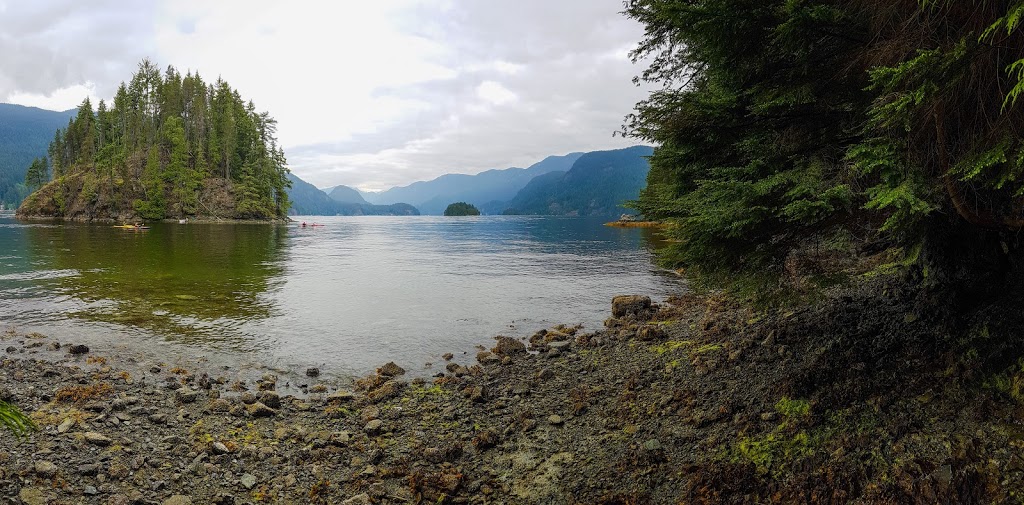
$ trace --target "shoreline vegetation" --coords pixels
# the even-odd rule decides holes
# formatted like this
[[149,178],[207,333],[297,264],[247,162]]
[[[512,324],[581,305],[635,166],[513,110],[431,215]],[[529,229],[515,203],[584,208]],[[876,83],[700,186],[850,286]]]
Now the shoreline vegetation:
[[[594,331],[558,325],[521,340],[499,336],[475,355],[444,356],[421,376],[391,362],[352,382],[321,381],[320,370],[308,369],[303,381],[270,373],[240,379],[234,370],[133,360],[118,353],[11,331],[2,336],[1,399],[20,407],[40,428],[21,442],[9,433],[0,434],[0,492],[31,504],[52,502],[185,504],[190,503],[572,503],[605,504],[662,503],[936,503],[1004,502],[1024,487],[1023,440],[1014,426],[1022,396],[1016,387],[1024,368],[977,353],[978,346],[1017,330],[1022,322],[990,318],[996,307],[979,308],[970,328],[945,328],[937,314],[907,312],[907,301],[917,295],[888,280],[875,278],[816,303],[787,310],[756,310],[723,295],[683,295],[658,304],[643,296],[616,297],[604,328]],[[1000,351],[1013,351],[1009,338]],[[297,387],[307,394],[285,394]]]
[[626,228],[663,228],[667,226],[665,223],[657,221],[625,221],[619,220],[605,223],[604,226]]

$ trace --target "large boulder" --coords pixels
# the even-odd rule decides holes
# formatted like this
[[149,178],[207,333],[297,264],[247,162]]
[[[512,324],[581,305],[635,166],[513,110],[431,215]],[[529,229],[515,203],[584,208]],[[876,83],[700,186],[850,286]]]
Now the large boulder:
[[652,312],[652,302],[649,296],[631,295],[621,295],[613,298],[612,303],[612,314],[614,318],[628,318],[632,317],[642,319],[649,318]]
[[520,354],[527,354],[527,349],[525,344],[513,338],[502,336],[495,337],[497,343],[491,350],[492,353],[502,356],[510,356]]

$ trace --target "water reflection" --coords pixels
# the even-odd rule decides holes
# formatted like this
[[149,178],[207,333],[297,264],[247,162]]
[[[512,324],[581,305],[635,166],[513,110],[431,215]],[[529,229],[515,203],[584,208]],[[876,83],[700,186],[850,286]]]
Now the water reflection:
[[28,246],[26,255],[35,270],[77,271],[79,275],[51,277],[48,283],[52,291],[84,302],[84,306],[68,315],[86,320],[127,325],[152,331],[170,339],[188,341],[200,340],[225,345],[242,344],[248,337],[236,331],[243,323],[274,317],[276,308],[274,298],[266,295],[282,283],[287,228],[270,225],[156,224],[148,231],[124,230],[102,225],[33,226],[27,229]]
[[391,360],[413,367],[447,352],[469,352],[498,333],[520,337],[556,323],[583,324],[596,329],[607,316],[609,300],[617,294],[640,293],[663,298],[679,289],[678,279],[653,265],[650,251],[656,235],[647,230],[608,228],[600,220],[542,217],[449,218],[424,216],[420,217],[315,218],[325,227],[307,228],[265,225],[158,224],[146,232],[125,231],[107,225],[18,223],[0,218],[0,320],[42,333],[85,341],[89,338],[145,346],[155,340],[191,344],[179,347],[186,353],[222,350],[224,354],[297,365],[318,365],[360,373]]

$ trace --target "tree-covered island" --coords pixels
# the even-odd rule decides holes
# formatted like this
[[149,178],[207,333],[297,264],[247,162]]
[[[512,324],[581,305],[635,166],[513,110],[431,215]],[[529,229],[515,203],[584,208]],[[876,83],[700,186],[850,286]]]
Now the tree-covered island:
[[52,217],[83,220],[115,220],[181,218],[188,217],[261,220],[285,218],[289,205],[286,189],[290,185],[284,154],[276,139],[276,121],[266,112],[258,112],[252,101],[247,101],[223,79],[207,84],[197,72],[183,75],[170,65],[162,73],[153,63],[144,59],[128,83],[121,83],[111,105],[101,100],[95,109],[88,98],[82,102],[76,117],[70,120],[66,128],[56,132],[47,157],[35,161],[28,173],[26,184],[40,188],[25,200],[18,212],[21,217]]
[[464,202],[456,202],[447,206],[444,212],[444,216],[479,216],[480,212],[474,205]]

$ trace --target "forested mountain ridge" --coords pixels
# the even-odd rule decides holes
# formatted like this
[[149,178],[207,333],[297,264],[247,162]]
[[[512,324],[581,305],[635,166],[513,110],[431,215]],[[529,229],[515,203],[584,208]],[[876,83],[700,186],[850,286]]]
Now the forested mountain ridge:
[[646,146],[636,146],[626,149],[590,152],[579,157],[567,172],[552,172],[536,177],[507,204],[506,214],[591,216],[617,216],[630,210],[624,207],[625,203],[636,199],[645,186],[649,167],[647,159],[653,152],[653,148]]
[[504,206],[494,202],[504,202],[514,197],[516,193],[535,177],[553,171],[567,171],[583,153],[576,152],[560,156],[551,156],[526,168],[513,168],[488,170],[475,175],[455,174],[446,174],[429,181],[419,181],[406,186],[393,188],[379,193],[364,193],[363,197],[371,203],[384,204],[407,202],[418,207],[423,214],[440,215],[449,204],[456,201],[463,201],[484,209]]
[[15,208],[30,192],[25,183],[26,170],[33,160],[46,154],[48,145],[53,138],[56,131],[66,125],[68,120],[75,116],[75,110],[59,112],[12,104],[0,103],[0,202],[9,208]]
[[[290,204],[289,215],[317,215],[330,216],[341,215],[345,216],[362,215],[381,215],[400,216],[419,215],[419,211],[413,206],[403,203],[399,203],[388,205],[374,205],[364,202],[360,203],[352,201],[339,201],[334,199],[325,192],[304,181],[293,174],[287,174],[292,186],[288,190]],[[352,192],[356,190],[342,186],[333,188],[332,193],[340,188],[345,188]],[[345,194],[344,190],[338,194]]]
[[145,59],[129,82],[121,84],[110,106],[101,100],[96,110],[87,98],[64,129],[56,133],[47,151],[53,180],[28,197],[19,209],[19,216],[39,216],[86,220],[99,219],[126,220],[194,217],[266,220],[285,217],[289,206],[286,160],[276,140],[276,121],[266,112],[258,112],[252,101],[247,102],[222,79],[208,85],[197,73],[183,76],[170,65],[163,73]]

